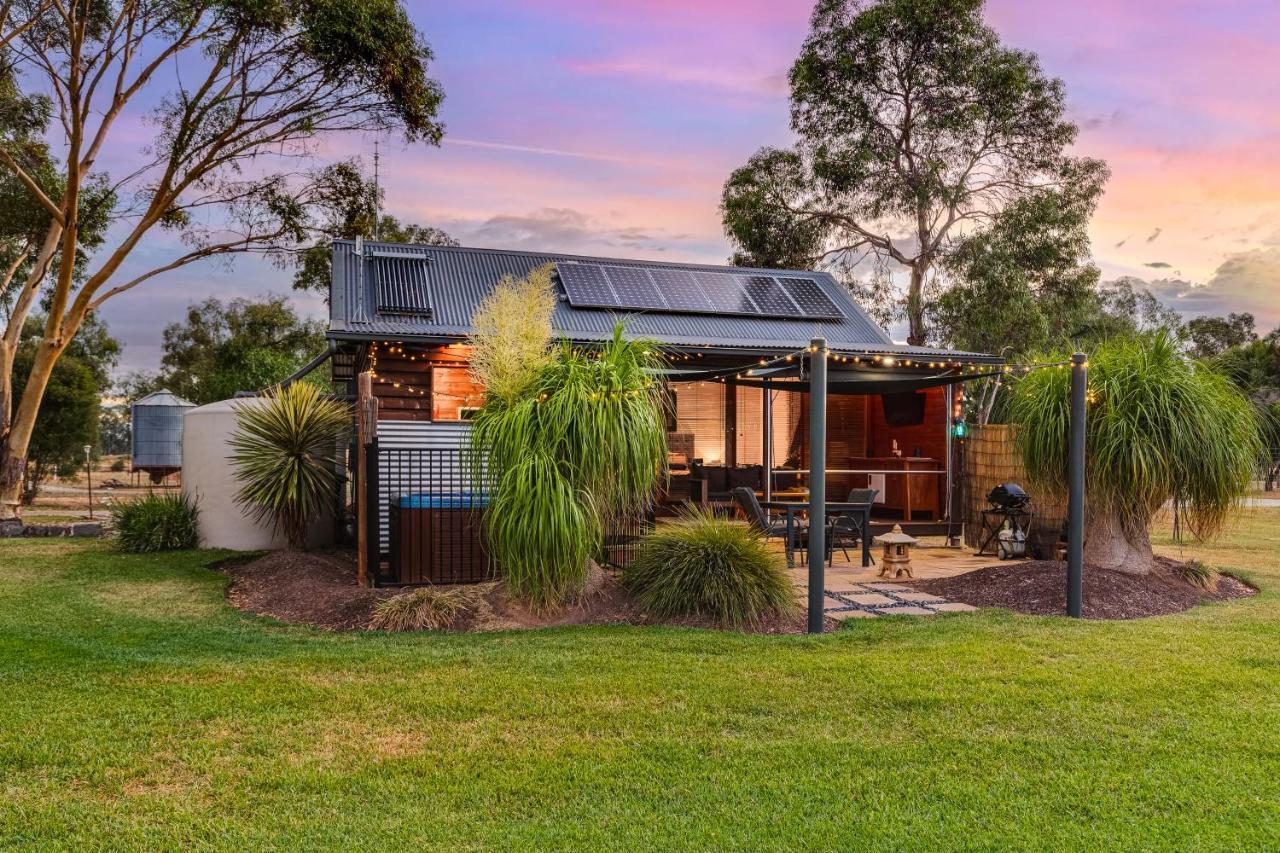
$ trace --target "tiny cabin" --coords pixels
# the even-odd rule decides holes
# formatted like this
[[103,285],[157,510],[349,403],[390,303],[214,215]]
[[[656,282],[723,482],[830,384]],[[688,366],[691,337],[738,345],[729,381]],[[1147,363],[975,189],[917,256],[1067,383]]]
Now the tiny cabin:
[[553,320],[556,333],[586,347],[608,338],[618,318],[625,318],[627,334],[655,341],[670,363],[665,379],[671,400],[668,428],[670,476],[659,497],[660,512],[685,501],[725,503],[732,489],[746,486],[769,498],[806,492],[809,466],[807,384],[801,354],[815,336],[825,339],[831,355],[828,408],[827,495],[841,501],[854,489],[876,489],[872,520],[918,533],[945,531],[954,500],[955,454],[952,430],[964,381],[1001,363],[991,355],[894,344],[829,273],[576,256],[552,253],[380,243],[358,240],[334,243],[329,326],[333,378],[354,400],[357,374],[369,370],[378,404],[377,436],[380,516],[371,536],[382,537],[379,558],[388,560],[390,508],[402,495],[466,493],[467,467],[462,461],[469,419],[484,397],[468,371],[468,323],[477,305],[503,276],[521,277],[542,265],[552,265],[557,299]]

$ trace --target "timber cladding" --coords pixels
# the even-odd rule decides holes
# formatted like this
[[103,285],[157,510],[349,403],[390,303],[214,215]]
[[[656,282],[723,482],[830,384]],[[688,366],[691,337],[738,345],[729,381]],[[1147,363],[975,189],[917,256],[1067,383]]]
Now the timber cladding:
[[981,527],[981,511],[988,508],[986,496],[990,490],[1001,483],[1012,482],[1023,486],[1031,495],[1036,515],[1031,540],[1054,541],[1067,516],[1065,495],[1050,495],[1030,483],[1016,445],[1016,425],[973,426],[964,442],[964,480],[961,499],[964,525],[964,540],[967,547],[976,548]]

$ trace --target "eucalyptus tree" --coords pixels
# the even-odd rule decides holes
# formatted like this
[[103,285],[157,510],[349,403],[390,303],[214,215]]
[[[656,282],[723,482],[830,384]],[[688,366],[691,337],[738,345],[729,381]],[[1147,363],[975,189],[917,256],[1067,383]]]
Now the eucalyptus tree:
[[[0,169],[18,180],[50,220],[30,252],[29,271],[13,292],[7,328],[20,328],[40,295],[49,308],[24,392],[14,405],[7,382],[0,389],[0,412],[13,414],[0,428],[0,517],[16,515],[21,473],[39,406],[53,368],[89,314],[112,298],[189,263],[244,252],[287,254],[306,240],[314,225],[313,206],[324,201],[318,174],[310,165],[320,139],[347,132],[400,130],[409,141],[438,142],[443,130],[435,117],[443,94],[426,73],[431,52],[397,0],[67,0],[52,3],[16,0],[7,6],[0,38],[15,76],[27,90],[23,113],[0,117]],[[84,232],[86,200],[99,181],[115,201],[110,210],[109,239],[90,259],[75,256]],[[137,249],[161,230],[178,234],[180,247],[168,258],[138,258]],[[109,180],[94,170],[105,153],[132,162]],[[12,375],[12,354],[0,349],[0,375]],[[52,181],[39,175],[40,155],[53,160]],[[150,136],[140,147],[137,137],[141,130]]]
[[999,217],[962,240],[942,263],[952,283],[928,308],[934,342],[967,350],[998,352],[1007,347],[1016,357],[1066,340],[1078,338],[1084,329],[1094,326],[1103,307],[1098,296],[1099,269],[1092,261],[1088,225],[1101,193],[1105,175],[1091,161],[1081,165],[1090,173],[1077,176],[1066,188],[1032,192],[1008,206]]
[[1078,131],[1065,115],[1063,83],[1044,74],[1034,54],[1006,47],[982,18],[982,0],[819,0],[812,17],[811,32],[790,72],[792,128],[798,140],[792,149],[762,148],[728,178],[723,192],[722,211],[726,232],[737,247],[735,262],[769,266],[809,267],[871,257],[908,272],[904,305],[913,345],[926,343],[926,283],[959,239],[1027,196],[1098,178],[1105,168],[1099,163],[1066,155]]

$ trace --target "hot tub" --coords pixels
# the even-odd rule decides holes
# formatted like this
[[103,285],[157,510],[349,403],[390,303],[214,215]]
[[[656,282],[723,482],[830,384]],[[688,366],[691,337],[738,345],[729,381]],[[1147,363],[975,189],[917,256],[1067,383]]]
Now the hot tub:
[[390,566],[394,584],[445,584],[479,582],[492,578],[490,561],[482,543],[481,530],[487,497],[482,494],[456,492],[401,495],[390,507]]

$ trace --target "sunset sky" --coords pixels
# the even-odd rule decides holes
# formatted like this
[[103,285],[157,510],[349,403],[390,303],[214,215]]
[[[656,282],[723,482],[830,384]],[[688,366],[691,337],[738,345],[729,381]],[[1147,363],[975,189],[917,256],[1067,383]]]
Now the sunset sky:
[[[446,89],[446,140],[440,148],[412,147],[384,138],[382,169],[389,213],[444,228],[465,244],[722,263],[729,252],[716,211],[723,179],[760,146],[789,144],[786,72],[808,30],[809,0],[541,0],[537,2],[454,1],[408,4],[438,56],[431,72]],[[1072,117],[1082,127],[1077,152],[1105,159],[1114,173],[1092,228],[1094,253],[1106,277],[1139,276],[1167,303],[1191,314],[1252,310],[1264,331],[1280,323],[1280,5],[1271,0],[1161,0],[990,0],[986,17],[1008,44],[1037,52],[1047,72],[1065,80]],[[194,299],[287,291],[290,273],[242,258],[230,270],[212,265],[173,273],[109,304],[104,316],[127,344],[123,369],[153,369],[158,365],[160,329]],[[328,144],[327,156],[372,153],[371,136]],[[132,266],[166,257],[173,248],[157,238]],[[319,317],[319,302],[303,298],[299,305]]]

